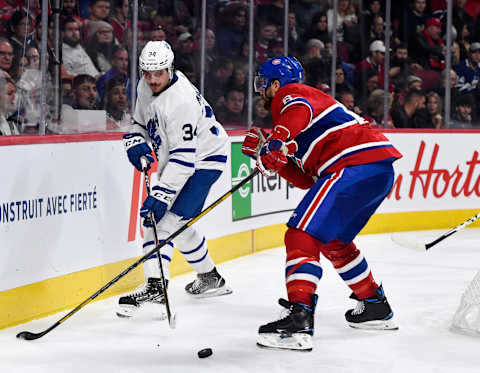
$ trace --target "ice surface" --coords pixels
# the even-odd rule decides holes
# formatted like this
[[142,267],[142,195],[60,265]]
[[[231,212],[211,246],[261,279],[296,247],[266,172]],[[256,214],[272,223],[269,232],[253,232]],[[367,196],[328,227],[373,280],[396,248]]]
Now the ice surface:
[[[258,325],[275,320],[280,309],[276,300],[284,295],[284,248],[278,248],[222,264],[218,268],[233,288],[234,294],[216,298],[190,299],[182,287],[194,277],[192,273],[172,279],[169,291],[170,299],[177,314],[177,329],[170,330],[167,322],[156,320],[156,306],[147,307],[134,319],[120,319],[115,315],[116,297],[88,305],[48,334],[36,341],[17,340],[14,335],[23,330],[38,332],[57,322],[66,312],[0,331],[0,372],[96,373],[125,372],[269,372],[366,372],[371,373],[404,372],[480,372],[480,339],[452,333],[449,326],[463,292],[480,268],[480,229],[466,229],[445,240],[424,254],[400,247],[392,242],[389,234],[359,236],[355,242],[365,255],[376,280],[381,281],[395,313],[399,331],[367,331],[348,328],[343,313],[355,303],[347,297],[350,293],[328,261],[322,258],[324,276],[318,288],[319,300],[316,315],[316,326],[313,352],[276,351],[257,348],[255,343]],[[431,240],[444,231],[402,233],[421,240]],[[213,355],[205,359],[198,359],[196,351],[208,347],[213,348]]]

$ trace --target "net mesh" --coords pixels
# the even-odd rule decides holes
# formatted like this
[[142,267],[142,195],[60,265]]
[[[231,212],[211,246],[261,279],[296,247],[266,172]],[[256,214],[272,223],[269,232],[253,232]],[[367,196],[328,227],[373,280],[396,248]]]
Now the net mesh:
[[480,336],[480,271],[479,271],[463,293],[460,304],[453,318],[451,329],[454,331],[476,336]]

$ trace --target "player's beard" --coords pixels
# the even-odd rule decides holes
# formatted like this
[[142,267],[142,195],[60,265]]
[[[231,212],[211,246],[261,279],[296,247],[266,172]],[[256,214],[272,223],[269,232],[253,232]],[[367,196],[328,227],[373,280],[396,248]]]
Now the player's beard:
[[264,108],[268,111],[270,111],[272,100],[272,98],[270,98],[265,95],[262,97],[263,103]]

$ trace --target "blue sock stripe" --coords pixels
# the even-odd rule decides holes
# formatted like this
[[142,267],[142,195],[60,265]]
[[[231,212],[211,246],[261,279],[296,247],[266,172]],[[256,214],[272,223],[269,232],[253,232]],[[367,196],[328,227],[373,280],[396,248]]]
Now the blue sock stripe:
[[343,273],[340,273],[341,278],[345,281],[351,280],[352,279],[358,276],[367,270],[368,270],[368,265],[365,259],[364,258],[361,262],[351,269]]
[[[299,267],[293,272],[292,271],[291,275],[294,274],[303,273],[310,274],[320,279],[322,278],[323,272],[322,268],[318,265],[307,262],[303,264]],[[285,270],[285,278],[289,272],[294,265],[290,265],[292,266],[287,266]]]
[[205,238],[204,236],[200,244],[194,249],[190,251],[184,252],[179,250],[182,254],[187,255],[191,254],[201,249],[203,246],[205,242]]
[[204,260],[208,253],[208,251],[207,249],[205,253],[200,259],[196,260],[192,260],[192,261],[188,260],[186,261],[190,264],[196,263],[200,262]]

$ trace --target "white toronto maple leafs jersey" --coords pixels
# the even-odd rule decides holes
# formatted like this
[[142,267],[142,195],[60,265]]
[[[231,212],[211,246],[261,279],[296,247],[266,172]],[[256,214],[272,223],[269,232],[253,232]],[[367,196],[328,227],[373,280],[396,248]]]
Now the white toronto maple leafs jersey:
[[198,169],[224,170],[227,160],[227,150],[228,136],[222,126],[216,121],[213,111],[207,102],[199,92],[181,72],[176,71],[169,86],[158,95],[154,96],[145,79],[141,78],[137,90],[138,94],[134,116],[134,132],[142,132],[151,144],[158,160],[158,180],[157,185],[176,192],[180,191],[190,176]]

